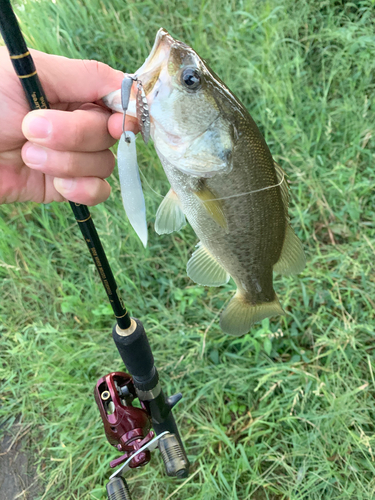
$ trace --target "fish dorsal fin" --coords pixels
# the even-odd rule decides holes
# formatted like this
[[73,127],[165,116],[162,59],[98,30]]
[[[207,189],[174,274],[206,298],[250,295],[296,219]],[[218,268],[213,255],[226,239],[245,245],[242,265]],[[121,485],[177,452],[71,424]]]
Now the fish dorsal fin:
[[202,243],[198,243],[197,250],[195,250],[187,264],[187,274],[192,280],[198,284],[208,286],[219,286],[227,283],[231,277],[217,261],[215,258]]
[[273,268],[274,272],[285,275],[296,274],[300,273],[304,269],[306,261],[302,245],[300,241],[289,224],[289,216],[288,212],[289,198],[289,190],[285,172],[283,170],[275,161],[274,164],[278,181],[280,184],[280,188],[286,221],[286,231],[283,245],[280,257],[278,261]]
[[216,174],[230,172],[232,168],[232,154],[233,144],[231,128],[226,121],[218,117],[204,133],[191,142],[191,143],[176,164],[176,168],[191,175],[202,177],[211,177]]
[[176,193],[171,189],[170,190],[161,203],[157,211],[156,215],[155,226],[155,230],[159,235],[163,234],[167,234],[171,233],[180,229],[186,224],[186,220],[183,212],[181,208],[179,200]]
[[199,188],[194,193],[198,198],[203,205],[208,215],[220,226],[227,231],[228,225],[223,209],[223,205],[222,200],[217,199],[218,197],[202,182]]
[[306,261],[302,245],[300,241],[288,223],[286,225],[286,230],[284,242],[279,260],[273,267],[274,272],[284,275],[296,274],[300,273],[304,269]]
[[287,220],[289,220],[288,210],[289,202],[289,190],[288,186],[286,173],[284,171],[275,161],[274,165],[276,172],[278,183],[280,183],[280,188],[282,200],[284,207],[284,212],[286,216]]

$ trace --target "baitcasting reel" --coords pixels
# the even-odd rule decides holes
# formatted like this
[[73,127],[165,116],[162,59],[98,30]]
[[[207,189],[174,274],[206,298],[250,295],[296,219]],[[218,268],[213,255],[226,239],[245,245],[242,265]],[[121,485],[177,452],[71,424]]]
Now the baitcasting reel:
[[106,436],[110,444],[124,454],[110,462],[110,467],[114,468],[121,464],[123,464],[111,477],[107,486],[108,500],[132,500],[127,483],[122,476],[131,469],[141,467],[150,462],[152,452],[156,447],[160,449],[165,466],[167,475],[181,477],[185,477],[188,469],[188,463],[178,440],[175,435],[166,430],[155,437],[155,433],[151,429],[151,418],[144,402],[140,401],[141,408],[131,405],[138,396],[131,376],[123,372],[113,372],[99,379],[94,390],[94,394],[104,426]]
[[[144,408],[137,408],[132,406],[132,401],[137,397],[132,379],[129,375],[123,372],[113,372],[99,379],[95,388],[94,394],[103,422],[107,439],[118,451],[125,452],[122,456],[110,462],[110,468],[116,467],[127,460],[137,451],[152,440],[155,434],[151,429],[151,419]],[[129,463],[130,468],[136,468],[147,464],[150,460],[150,452],[147,450],[136,455]]]

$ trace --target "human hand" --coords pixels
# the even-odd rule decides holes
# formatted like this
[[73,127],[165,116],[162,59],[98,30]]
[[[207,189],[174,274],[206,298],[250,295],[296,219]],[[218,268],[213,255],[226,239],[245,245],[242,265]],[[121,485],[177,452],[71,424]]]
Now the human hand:
[[[88,205],[94,205],[107,199],[110,193],[110,186],[104,179],[110,175],[115,165],[114,155],[109,149],[121,135],[122,114],[113,114],[99,102],[101,97],[120,87],[124,74],[96,61],[77,60],[31,51],[45,93],[52,109],[28,112],[29,108],[20,83],[14,71],[6,47],[0,47],[0,204],[18,201],[34,201],[44,203],[68,200]],[[126,121],[127,129],[138,132],[136,120],[129,117]]]

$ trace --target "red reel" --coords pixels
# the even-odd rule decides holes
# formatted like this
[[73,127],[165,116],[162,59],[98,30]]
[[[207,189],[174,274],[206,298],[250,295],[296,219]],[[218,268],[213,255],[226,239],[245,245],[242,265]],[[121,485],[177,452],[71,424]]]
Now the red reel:
[[[122,456],[110,462],[110,467],[114,468],[125,461],[138,450],[147,443],[152,440],[154,436],[154,432],[150,430],[151,424],[149,415],[145,409],[132,406],[132,401],[137,397],[131,376],[123,372],[113,372],[99,379],[94,390],[95,399],[99,409],[104,426],[106,436],[109,442],[119,451],[126,452]],[[135,456],[129,465],[132,468],[139,467],[147,464],[150,460],[150,450],[145,450]]]

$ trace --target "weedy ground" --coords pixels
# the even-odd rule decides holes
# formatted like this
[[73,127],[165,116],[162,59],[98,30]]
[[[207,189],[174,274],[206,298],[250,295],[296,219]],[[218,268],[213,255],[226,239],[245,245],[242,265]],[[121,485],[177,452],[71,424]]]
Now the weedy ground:
[[[151,464],[128,478],[134,499],[225,500],[369,500],[375,497],[374,377],[375,319],[374,135],[375,1],[309,1],[296,0],[190,1],[57,0],[19,1],[16,9],[31,47],[72,57],[95,58],[132,73],[148,54],[160,25],[196,49],[244,103],[263,132],[273,154],[288,174],[292,193],[291,212],[293,226],[305,245],[307,269],[297,277],[276,278],[276,288],[288,316],[263,322],[242,338],[232,338],[221,333],[217,316],[234,291],[232,283],[220,288],[197,287],[186,277],[185,266],[197,240],[189,226],[176,234],[159,237],[153,231],[154,216],[161,197],[145,185],[150,241],[145,251],[124,216],[116,173],[111,178],[113,193],[107,202],[91,210],[130,312],[144,320],[166,392],[185,394],[175,413],[192,463],[192,475],[184,486],[164,475],[162,462],[156,455]],[[103,500],[109,461],[117,455],[106,441],[92,391],[99,376],[123,368],[111,339],[112,315],[96,272],[67,204],[2,206],[0,223],[1,417],[8,427],[19,414],[25,426],[31,424],[32,447],[45,499]],[[154,191],[164,195],[169,187],[152,146],[139,145],[139,164]]]

